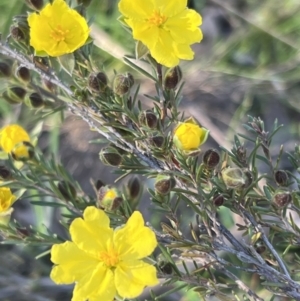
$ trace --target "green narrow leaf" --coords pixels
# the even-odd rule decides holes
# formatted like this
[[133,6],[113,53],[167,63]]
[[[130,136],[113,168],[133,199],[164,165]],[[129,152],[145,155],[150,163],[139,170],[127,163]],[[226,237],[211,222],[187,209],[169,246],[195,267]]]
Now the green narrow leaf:
[[66,71],[71,77],[75,66],[75,61],[74,54],[72,53],[68,54],[66,54],[58,57],[58,60],[62,69]]

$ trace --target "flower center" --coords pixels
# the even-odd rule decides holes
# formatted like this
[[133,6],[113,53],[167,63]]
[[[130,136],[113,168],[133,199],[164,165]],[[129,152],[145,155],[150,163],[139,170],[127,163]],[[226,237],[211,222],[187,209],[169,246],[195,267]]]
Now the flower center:
[[62,29],[60,25],[57,26],[57,27],[53,29],[50,35],[55,41],[60,42],[65,40],[67,35],[69,32],[69,30],[67,29]]
[[110,268],[116,267],[119,261],[119,257],[117,252],[115,250],[111,249],[109,251],[105,251],[100,253],[100,260],[103,261],[106,266]]
[[151,25],[159,27],[160,26],[167,20],[167,17],[165,15],[161,14],[161,12],[157,10],[154,10],[152,15],[148,20],[148,21]]

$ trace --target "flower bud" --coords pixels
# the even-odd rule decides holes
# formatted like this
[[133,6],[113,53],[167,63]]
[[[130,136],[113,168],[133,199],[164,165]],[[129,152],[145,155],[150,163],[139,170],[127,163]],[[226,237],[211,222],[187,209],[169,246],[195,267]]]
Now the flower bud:
[[24,66],[19,66],[16,70],[15,74],[17,78],[18,78],[25,83],[26,83],[30,82],[31,78],[30,72],[28,68]]
[[148,127],[152,129],[156,128],[157,126],[158,121],[157,117],[154,112],[150,110],[146,110],[146,111],[141,112],[139,116],[139,122],[140,124]]
[[162,136],[153,136],[155,137],[150,137],[148,140],[149,142],[152,146],[160,148],[163,147],[165,140],[166,139]]
[[30,31],[27,19],[27,15],[18,15],[13,17],[13,24],[10,28],[10,34],[13,39],[18,43],[22,43],[24,45],[29,45],[29,31]]
[[289,204],[292,200],[292,196],[291,196],[290,192],[286,191],[277,191],[274,196],[273,199],[274,203],[280,208],[282,208]]
[[44,101],[40,94],[35,92],[31,93],[27,98],[26,101],[27,105],[28,105],[33,108],[39,108],[43,106],[44,105]]
[[10,179],[12,175],[11,174],[10,170],[6,167],[4,166],[0,166],[0,179],[2,180],[6,180]]
[[121,196],[119,191],[115,188],[111,188],[110,186],[104,186],[100,188],[98,198],[99,203],[100,207],[105,209],[106,210],[113,211],[117,210],[120,206],[122,204],[123,200]]
[[159,254],[158,258],[157,256],[157,265],[162,272],[169,275],[173,273],[173,267],[171,263],[166,260],[162,254]]
[[120,74],[115,76],[113,83],[113,89],[114,93],[120,96],[122,96],[128,92],[129,92],[132,87],[134,84],[134,80],[133,76],[129,73],[124,73],[126,74]]
[[45,88],[49,91],[53,93],[55,93],[56,89],[56,85],[54,84],[50,81],[44,78],[42,78],[42,82]]
[[166,195],[167,194],[175,187],[176,183],[175,179],[172,177],[168,175],[158,175],[155,182],[155,191],[160,194],[162,195]]
[[257,242],[255,245],[255,249],[258,254],[263,254],[266,250],[266,246],[261,242]]
[[287,173],[283,170],[277,170],[274,175],[275,179],[277,184],[281,186],[286,186],[287,184],[289,179]]
[[4,100],[8,103],[12,105],[14,105],[22,103],[22,101],[17,101],[9,97],[7,91],[5,91],[5,93],[4,91],[2,95],[1,95]]
[[44,5],[43,0],[25,0],[25,2],[29,8],[30,8],[34,10],[41,10],[43,6]]
[[210,149],[206,151],[203,156],[203,163],[207,169],[208,168],[210,170],[214,169],[218,164],[220,160],[220,156],[218,152],[217,151],[213,149]]
[[57,186],[59,191],[65,200],[70,201],[75,199],[77,195],[76,189],[75,188],[70,182],[66,181],[60,181]]
[[99,72],[97,73],[93,73],[89,75],[88,81],[88,85],[90,89],[94,92],[104,92],[107,87],[107,84],[108,82],[106,74],[103,72]]
[[243,146],[239,146],[237,149],[237,157],[239,161],[239,162],[244,163],[246,163],[247,157],[246,158],[247,154],[247,151],[245,147]]
[[20,27],[14,25],[10,27],[10,33],[12,37],[15,41],[25,41],[25,37],[26,38],[24,33]]
[[135,176],[129,179],[127,186],[127,190],[129,198],[134,199],[138,198],[141,194],[143,189],[140,179],[137,177]]
[[213,199],[213,204],[217,207],[218,207],[222,206],[224,202],[224,198],[223,195],[219,194],[216,194]]
[[245,189],[247,188],[252,184],[253,180],[253,174],[247,169],[243,169],[245,184],[240,188]]
[[22,161],[24,162],[34,157],[34,149],[33,145],[29,142],[28,141],[24,141],[15,145],[11,153],[12,158],[17,161]]
[[122,157],[116,148],[109,146],[108,147],[102,148],[99,154],[100,158],[100,159],[105,165],[114,166],[119,166],[122,162]]
[[189,118],[184,122],[180,122],[174,130],[174,134],[173,139],[174,144],[177,148],[182,150],[188,153],[191,152],[195,151],[199,151],[202,144],[206,142],[207,139],[210,131],[203,127],[202,127],[197,123],[195,119],[191,118]]
[[13,101],[15,103],[21,103],[23,100],[26,94],[26,90],[24,88],[16,86],[15,86],[7,89],[7,97]]
[[99,179],[95,182],[95,187],[97,191],[102,187],[106,185]]
[[11,66],[8,63],[4,62],[0,62],[0,78],[5,77],[10,77],[12,72]]
[[234,188],[232,189],[242,188],[242,187],[245,183],[244,175],[243,171],[239,168],[228,168],[222,171],[222,177],[225,184],[227,188]]
[[179,66],[177,66],[168,70],[165,75],[164,80],[164,86],[167,90],[176,89],[178,85],[182,78],[182,72]]

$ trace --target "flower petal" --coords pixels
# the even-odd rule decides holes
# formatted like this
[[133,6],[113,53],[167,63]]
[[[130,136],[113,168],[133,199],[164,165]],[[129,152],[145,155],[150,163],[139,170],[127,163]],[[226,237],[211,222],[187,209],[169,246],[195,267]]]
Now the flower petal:
[[72,223],[70,227],[70,232],[73,242],[82,250],[88,253],[93,257],[98,258],[100,252],[105,251],[108,243],[112,241],[113,235],[113,230],[109,226],[109,219],[103,210],[97,209],[96,207],[90,206],[85,209],[84,214],[84,219],[80,218],[76,218]]
[[127,262],[118,266],[115,271],[115,284],[119,295],[124,298],[135,298],[141,294],[145,286],[153,286],[158,284],[159,282],[156,275],[156,271],[155,267],[144,262],[140,260],[134,260],[136,261]]
[[175,48],[175,44],[171,37],[170,33],[162,29],[160,29],[159,33],[159,37],[154,47],[150,48],[150,52],[153,58],[159,63],[167,67],[173,67],[178,65],[179,63],[179,59],[174,49]]
[[170,17],[176,15],[184,10],[187,6],[187,0],[179,0],[175,1],[165,0],[154,0],[155,6],[155,7],[159,7],[162,13],[167,16]]
[[114,282],[114,275],[112,271],[101,265],[97,265],[99,266],[94,267],[94,271],[85,274],[77,283],[73,292],[73,296],[72,301],[86,301],[87,299],[90,301],[112,301],[116,294],[116,290]]
[[191,44],[202,41],[202,33],[199,27],[202,23],[202,19],[200,15],[195,11],[190,9],[186,9],[179,14],[173,17],[169,18],[164,25],[164,29],[170,32],[170,34],[176,43],[184,43]]
[[85,252],[79,249],[74,243],[68,241],[62,244],[56,244],[52,246],[51,253],[51,261],[57,265],[53,267],[50,276],[53,281],[58,284],[69,284],[79,280],[83,275],[90,275],[91,272],[99,262],[90,256]]
[[140,212],[135,211],[128,220],[126,224],[123,228],[116,229],[114,235],[114,241],[115,247],[120,255],[121,260],[134,259],[138,259],[143,258],[151,254],[157,245],[157,241],[154,232],[149,228],[144,226],[144,221],[142,216]]
[[119,11],[126,17],[128,17],[134,19],[142,19],[140,20],[146,19],[151,15],[155,7],[154,8],[153,0],[146,0],[148,1],[142,0],[134,0],[136,1],[128,0],[121,0],[118,5]]

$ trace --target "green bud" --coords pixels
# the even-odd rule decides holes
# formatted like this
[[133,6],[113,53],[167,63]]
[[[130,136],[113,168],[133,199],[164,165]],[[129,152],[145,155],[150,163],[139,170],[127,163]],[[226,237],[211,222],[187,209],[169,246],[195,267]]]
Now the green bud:
[[17,42],[21,42],[22,44],[29,45],[29,27],[27,19],[27,15],[18,15],[13,18],[13,24],[10,28],[10,34],[13,39]]
[[104,92],[107,87],[107,84],[108,82],[106,74],[103,72],[99,72],[97,73],[93,73],[89,75],[88,81],[88,85],[90,89],[94,92]]
[[28,68],[24,66],[19,66],[16,70],[15,74],[17,78],[18,78],[25,83],[27,83],[31,81],[31,77],[30,72]]
[[68,201],[74,200],[76,198],[77,194],[75,187],[69,182],[65,181],[60,181],[57,186],[64,199]]
[[152,146],[160,148],[163,147],[165,140],[166,139],[162,136],[153,136],[155,137],[151,137],[148,139],[150,143]]
[[154,112],[151,110],[148,110],[141,112],[139,116],[139,123],[144,126],[146,126],[152,129],[156,128],[158,123],[158,119]]
[[213,204],[217,207],[218,207],[222,206],[224,202],[224,198],[223,195],[219,194],[216,194],[213,199]]
[[53,93],[55,93],[56,89],[56,85],[55,85],[50,81],[44,78],[42,78],[42,82],[45,88],[49,91]]
[[289,179],[287,173],[283,170],[277,170],[274,175],[275,179],[277,184],[281,186],[286,186],[287,184]]
[[206,151],[203,156],[203,164],[206,165],[204,166],[210,170],[214,169],[219,163],[220,161],[220,156],[218,152],[217,151],[213,149],[210,149]]
[[244,163],[246,163],[247,159],[247,149],[243,146],[241,146],[237,148],[237,157],[239,161],[239,162]]
[[95,182],[95,187],[97,191],[102,187],[106,185],[99,179]]
[[119,166],[122,162],[122,157],[116,148],[109,146],[108,147],[102,148],[99,154],[100,158],[100,159],[105,165],[114,166]]
[[34,92],[29,95],[28,96],[27,100],[26,101],[29,106],[33,108],[39,108],[43,106],[44,105],[44,101],[42,97],[39,93]]
[[34,10],[41,10],[43,6],[44,5],[43,0],[25,0],[25,2],[29,8],[30,8]]
[[173,267],[171,263],[165,259],[165,257],[161,254],[159,254],[157,258],[157,265],[162,272],[168,275],[172,274],[173,272]]
[[245,182],[243,186],[240,188],[245,189],[247,188],[252,184],[253,180],[253,174],[247,169],[243,169],[244,178]]
[[0,62],[0,78],[5,77],[10,77],[12,72],[11,66],[8,63],[4,62]]
[[182,78],[182,72],[179,66],[175,66],[177,67],[170,68],[166,73],[164,79],[164,87],[168,90],[172,90],[176,89]]
[[2,180],[6,180],[11,179],[12,175],[10,171],[7,167],[3,166],[0,166],[0,179]]
[[163,195],[169,194],[171,190],[175,187],[176,183],[175,179],[172,177],[168,175],[158,175],[155,182],[155,191],[160,194]]
[[286,206],[292,201],[292,197],[289,191],[285,191],[279,190],[274,194],[273,199],[274,203],[280,208],[282,208]]
[[245,178],[243,171],[239,168],[228,168],[222,171],[222,177],[225,184],[227,188],[234,188],[232,189],[242,188],[245,183]]
[[129,179],[131,180],[128,181],[127,188],[128,192],[128,196],[133,199],[137,198],[141,195],[143,188],[140,181],[138,177],[135,176]]
[[7,89],[7,97],[13,101],[15,103],[21,103],[23,100],[26,94],[26,90],[24,88],[16,86],[15,86]]
[[255,249],[258,254],[262,254],[266,251],[266,247],[263,243],[259,241],[259,243],[258,241],[255,245]]
[[102,186],[99,190],[98,198],[99,206],[104,209],[106,210],[113,211],[117,210],[120,206],[122,204],[123,200],[121,196],[119,191],[115,188],[111,188],[110,186]]
[[124,73],[126,74],[120,74],[115,76],[113,83],[113,89],[114,93],[120,96],[122,96],[129,92],[132,87],[134,84],[134,80],[133,76],[129,73]]

